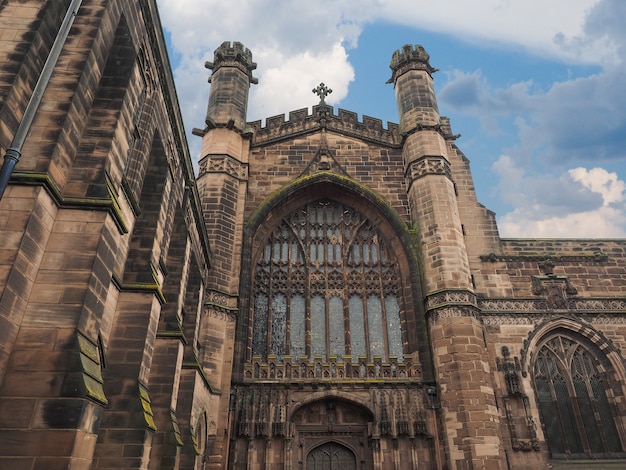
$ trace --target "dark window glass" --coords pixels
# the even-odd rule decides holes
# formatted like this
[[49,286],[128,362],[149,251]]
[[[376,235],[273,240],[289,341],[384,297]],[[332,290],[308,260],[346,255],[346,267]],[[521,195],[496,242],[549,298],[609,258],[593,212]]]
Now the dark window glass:
[[547,340],[539,350],[534,365],[534,383],[545,434],[552,456],[556,458],[567,458],[610,457],[623,452],[621,443],[615,421],[615,414],[609,399],[612,394],[599,360],[585,344],[565,334],[556,334]]
[[252,353],[261,357],[265,361],[269,355],[275,355],[281,362],[288,351],[294,361],[303,356],[308,356],[310,361],[319,356],[326,362],[333,355],[341,362],[345,355],[352,354],[352,362],[358,362],[358,356],[366,356],[369,361],[379,355],[385,362],[393,355],[403,362],[403,345],[401,325],[401,301],[398,295],[400,278],[394,257],[389,251],[376,227],[361,213],[348,206],[329,200],[320,200],[303,206],[286,217],[270,235],[254,271]]

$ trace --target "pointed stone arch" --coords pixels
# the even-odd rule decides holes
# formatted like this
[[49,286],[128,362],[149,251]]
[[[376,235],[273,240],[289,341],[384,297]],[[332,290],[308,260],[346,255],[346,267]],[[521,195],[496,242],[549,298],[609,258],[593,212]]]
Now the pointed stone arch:
[[[427,381],[432,378],[430,351],[424,340],[427,336],[426,325],[424,317],[419,268],[412,232],[397,211],[380,196],[365,186],[343,175],[329,172],[319,172],[313,175],[307,175],[300,177],[273,194],[250,215],[244,227],[244,240],[250,241],[243,245],[240,308],[243,314],[237,328],[236,364],[243,364],[246,357],[252,357],[247,340],[252,327],[248,313],[251,308],[250,294],[252,287],[253,268],[255,261],[263,250],[269,236],[282,220],[299,207],[321,198],[325,198],[354,208],[363,213],[380,232],[397,258],[403,284],[401,294],[407,308],[404,329],[407,334],[406,342],[409,346],[409,353],[417,352],[423,368],[423,376]],[[241,370],[234,374],[243,374]]]
[[371,408],[370,403],[364,399],[361,399],[354,394],[334,389],[335,390],[322,391],[309,394],[305,399],[293,403],[290,408],[289,419],[291,421],[294,415],[301,409],[315,402],[326,400],[334,400],[344,402],[361,409],[363,413],[368,419],[370,421],[374,420],[374,412]]
[[346,446],[333,440],[330,440],[310,450],[306,457],[306,470],[357,470],[357,461],[355,452]]
[[[299,402],[294,404],[290,417],[291,426],[294,431],[294,439],[301,444],[295,452],[294,463],[299,462],[307,469],[316,470],[320,468],[329,469],[354,469],[358,468],[371,469],[373,462],[372,448],[369,444],[373,427],[374,415],[369,406],[359,400],[355,400],[345,393],[334,391],[330,393],[316,393]],[[337,458],[332,466],[333,459],[331,455],[333,451],[338,451]],[[326,461],[327,467],[319,466],[321,460]],[[353,466],[359,463],[359,467]],[[343,467],[338,464],[347,465]]]
[[626,399],[623,387],[624,373],[624,363],[618,351],[604,334],[582,320],[565,315],[542,323],[530,334],[522,353],[522,365],[525,373],[529,373],[536,407],[542,425],[543,433],[552,457],[556,459],[572,458],[613,458],[626,456],[626,437],[625,428],[626,416],[620,405]]
[[554,318],[551,318],[540,323],[532,330],[528,337],[524,342],[524,346],[521,352],[521,362],[522,370],[526,373],[529,371],[539,343],[548,335],[555,330],[562,329],[571,331],[579,335],[599,349],[610,363],[616,374],[615,378],[619,383],[623,383],[626,378],[626,369],[624,359],[617,348],[613,344],[603,333],[579,317],[564,315]]

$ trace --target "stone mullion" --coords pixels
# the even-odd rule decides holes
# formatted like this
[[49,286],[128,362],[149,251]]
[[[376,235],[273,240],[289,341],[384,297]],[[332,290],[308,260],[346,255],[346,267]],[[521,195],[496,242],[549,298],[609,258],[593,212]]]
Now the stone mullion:
[[374,470],[383,470],[383,463],[381,447],[381,441],[380,436],[371,436],[371,442],[373,457],[373,464]]
[[[271,351],[272,329],[272,315],[273,311],[272,306],[272,301],[275,293],[274,290],[274,273],[281,268],[277,265],[280,263],[280,246],[277,253],[275,253],[276,245],[276,232],[273,232],[271,239],[271,244],[269,266],[270,267],[268,281],[268,285],[267,289],[268,293],[267,298],[267,319],[266,339],[265,362],[267,362]],[[274,260],[277,255],[279,260],[276,263]]]
[[312,296],[311,275],[313,271],[313,266],[310,258],[311,236],[311,225],[307,212],[307,216],[305,224],[304,244],[303,242],[304,250],[303,256],[306,275],[305,282],[306,283],[305,290],[305,354],[310,362],[312,362],[311,327],[311,318],[310,314],[311,310],[311,300]]
[[250,469],[254,468],[254,460],[253,460],[256,455],[254,443],[255,439],[251,437],[248,439],[247,452],[247,464],[246,468]]
[[[363,259],[362,240],[358,234],[357,236],[357,243],[356,245],[360,251],[359,254],[359,262],[360,274],[362,285],[360,296],[363,307],[364,334],[365,346],[365,350],[367,358],[367,362],[373,362],[373,358],[371,354],[370,344],[369,325],[368,303],[367,300],[368,297],[367,292],[368,284],[367,286],[366,266]],[[358,230],[362,230],[362,225]]]
[[274,451],[273,452],[272,439],[270,438],[266,438],[265,441],[265,468],[267,469],[271,468],[271,464]]
[[385,293],[381,255],[381,245],[377,244],[378,255],[377,253],[376,267],[379,277],[379,297],[381,304],[381,312],[383,333],[383,343],[385,354],[384,362],[390,362],[390,351],[389,338],[387,314],[386,310]]

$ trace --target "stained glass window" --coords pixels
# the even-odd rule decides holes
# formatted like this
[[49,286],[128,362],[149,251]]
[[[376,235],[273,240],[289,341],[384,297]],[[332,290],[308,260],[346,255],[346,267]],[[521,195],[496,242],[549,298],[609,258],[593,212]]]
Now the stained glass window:
[[613,409],[608,397],[612,395],[606,376],[598,360],[584,344],[566,334],[557,334],[547,340],[539,350],[534,365],[534,380],[538,403],[544,427],[545,434],[552,456],[556,458],[613,456],[623,452],[622,446],[615,422]]
[[280,362],[288,352],[294,361],[306,355],[312,362],[316,357],[326,361],[332,356],[341,362],[349,354],[355,364],[362,355],[371,360],[377,355],[387,362],[391,355],[403,362],[403,343],[401,327],[401,300],[398,295],[400,278],[395,259],[377,229],[368,218],[351,207],[329,200],[320,200],[301,207],[286,217],[269,236],[254,270],[252,353],[267,361],[268,355],[275,355]]

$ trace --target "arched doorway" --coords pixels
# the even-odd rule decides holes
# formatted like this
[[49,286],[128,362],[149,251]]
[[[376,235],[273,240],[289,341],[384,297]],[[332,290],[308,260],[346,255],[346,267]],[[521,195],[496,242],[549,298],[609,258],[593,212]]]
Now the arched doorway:
[[369,444],[370,437],[370,431],[374,417],[370,411],[360,404],[337,396],[327,397],[309,402],[296,409],[290,418],[295,432],[293,440],[300,443],[300,449],[293,454],[295,467],[314,470],[356,469],[359,461],[359,469],[369,470],[373,468],[372,450]]
[[309,453],[306,460],[306,470],[356,470],[356,459],[354,453],[344,446],[334,442],[329,442],[312,449]]

